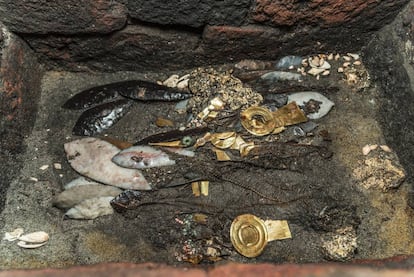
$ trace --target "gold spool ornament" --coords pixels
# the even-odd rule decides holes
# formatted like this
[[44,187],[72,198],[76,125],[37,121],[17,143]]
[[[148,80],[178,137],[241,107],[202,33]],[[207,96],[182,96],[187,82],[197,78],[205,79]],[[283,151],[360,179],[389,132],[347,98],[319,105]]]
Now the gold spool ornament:
[[257,106],[252,106],[241,112],[241,123],[244,128],[250,133],[257,136],[262,136],[270,134],[275,129],[276,125],[272,112],[266,108]]
[[230,230],[230,235],[232,243],[235,249],[242,255],[251,258],[259,256],[262,252],[266,246],[268,242],[268,235],[266,227],[263,221],[259,218],[253,215],[249,214],[244,214],[235,218],[232,223]]

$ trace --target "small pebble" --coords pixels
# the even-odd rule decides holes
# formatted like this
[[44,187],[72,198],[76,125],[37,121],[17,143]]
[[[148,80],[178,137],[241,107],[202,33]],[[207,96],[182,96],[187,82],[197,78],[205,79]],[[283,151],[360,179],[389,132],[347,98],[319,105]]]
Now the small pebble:
[[61,170],[62,169],[62,165],[59,163],[54,163],[54,168],[58,170]]
[[44,165],[39,168],[39,169],[44,171],[45,170],[50,166],[48,165]]
[[380,145],[380,148],[384,151],[389,153],[392,152],[391,148],[389,146],[385,145]]
[[38,182],[38,179],[34,177],[32,177],[29,178],[31,181]]

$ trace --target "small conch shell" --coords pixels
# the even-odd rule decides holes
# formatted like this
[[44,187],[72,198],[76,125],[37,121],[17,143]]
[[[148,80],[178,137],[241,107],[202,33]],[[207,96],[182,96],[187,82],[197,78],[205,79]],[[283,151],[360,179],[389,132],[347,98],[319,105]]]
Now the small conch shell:
[[28,243],[43,243],[49,240],[49,236],[46,232],[40,231],[36,231],[38,232],[35,232],[23,235],[19,237],[19,240]]
[[23,228],[17,228],[11,232],[6,232],[4,236],[3,240],[11,241],[15,241],[15,240],[19,239],[19,238],[23,233],[24,232]]

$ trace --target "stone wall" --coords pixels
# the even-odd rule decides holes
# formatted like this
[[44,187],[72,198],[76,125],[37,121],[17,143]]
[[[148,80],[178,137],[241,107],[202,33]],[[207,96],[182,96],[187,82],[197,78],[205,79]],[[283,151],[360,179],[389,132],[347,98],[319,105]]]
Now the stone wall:
[[19,34],[39,56],[42,62],[52,67],[75,71],[84,70],[114,71],[121,70],[147,71],[152,70],[169,69],[173,70],[215,63],[224,63],[245,58],[274,59],[287,54],[300,54],[327,51],[351,51],[360,49],[369,39],[372,33],[391,21],[409,0],[327,0],[204,0],[200,1],[188,0],[163,1],[159,0],[121,0],[77,1],[73,0],[59,1],[33,0],[0,0],[0,19],[11,31]]
[[[0,178],[0,211],[2,211],[5,202],[6,192],[12,179],[18,174],[23,163],[22,156],[25,150],[24,139],[31,131],[34,123],[38,99],[40,95],[40,84],[42,76],[42,68],[38,63],[31,50],[22,40],[8,31],[4,26],[0,24],[0,171],[2,174]],[[0,224],[4,223],[0,219]]]

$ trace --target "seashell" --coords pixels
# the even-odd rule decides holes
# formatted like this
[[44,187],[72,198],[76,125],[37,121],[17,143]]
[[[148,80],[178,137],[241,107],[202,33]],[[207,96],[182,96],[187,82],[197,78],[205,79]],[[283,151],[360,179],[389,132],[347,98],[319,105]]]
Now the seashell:
[[354,65],[358,66],[362,64],[360,60],[357,60],[353,62],[353,66]]
[[259,256],[262,253],[268,242],[268,235],[266,227],[263,221],[259,218],[253,215],[249,214],[244,214],[235,218],[232,223],[230,229],[230,235],[231,241],[235,249],[243,256],[251,258]]
[[15,241],[15,240],[19,239],[20,236],[24,233],[24,229],[22,228],[17,228],[10,232],[5,232],[5,234],[3,238],[3,240],[11,241]]
[[345,68],[350,66],[352,64],[349,62],[345,62],[344,64],[343,62],[343,67],[345,67]]
[[269,134],[273,131],[276,126],[276,122],[274,119],[272,112],[265,108],[264,107],[252,106],[240,113],[241,119],[241,123],[244,128],[250,133],[257,136],[263,136]]
[[380,147],[383,151],[391,153],[389,152],[392,152],[391,148],[389,146],[385,145],[380,145]]
[[343,59],[348,62],[351,61],[352,58],[348,56],[343,56]]
[[334,57],[333,53],[330,53],[327,57],[328,60],[333,60],[334,58]]
[[35,232],[20,236],[18,239],[21,241],[28,243],[43,243],[49,240],[49,236],[46,232],[42,231],[38,231],[36,232]]
[[319,75],[320,74],[326,70],[324,68],[320,68],[312,67],[307,73],[312,75],[315,76]]
[[183,80],[182,80],[178,82],[176,87],[181,90],[188,89],[189,79],[185,79]]
[[351,57],[355,60],[358,60],[360,58],[359,54],[351,53],[347,53],[347,55]]
[[322,76],[326,76],[330,74],[330,71],[328,70],[324,70],[326,71],[322,72]]
[[36,244],[29,244],[23,241],[19,241],[17,244],[19,247],[29,249],[33,249],[38,248],[46,244],[47,242],[40,243]]
[[308,62],[310,66],[316,68],[320,66],[320,58],[317,56],[313,56],[315,57],[310,57],[308,58]]
[[358,79],[358,76],[354,73],[346,73],[346,75],[348,83],[357,83]]
[[373,150],[377,149],[378,145],[376,144],[372,145],[369,144],[365,145],[362,149],[362,151],[363,155],[367,155]]
[[343,67],[339,67],[337,71],[339,73],[343,73],[344,72],[344,68]]
[[162,85],[169,87],[173,87],[172,88],[176,87],[179,79],[179,75],[174,74],[169,77],[169,78],[162,82]]
[[109,202],[115,198],[113,197],[96,197],[94,198],[86,199],[72,208],[68,210],[65,214],[68,218],[75,219],[94,219],[100,216],[113,214],[114,211]]

